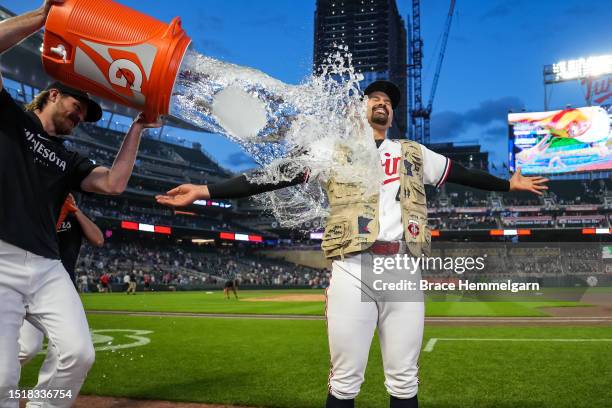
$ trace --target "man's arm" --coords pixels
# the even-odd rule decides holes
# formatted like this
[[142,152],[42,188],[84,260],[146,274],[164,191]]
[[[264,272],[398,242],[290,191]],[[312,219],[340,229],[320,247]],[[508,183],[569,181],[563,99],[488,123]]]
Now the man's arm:
[[517,191],[528,191],[538,195],[543,195],[542,191],[549,189],[545,184],[549,179],[542,177],[527,177],[522,175],[520,168],[514,173],[510,180],[501,179],[489,173],[480,170],[468,169],[456,162],[451,162],[451,167],[446,181],[466,186],[488,191],[498,191],[502,192]]
[[187,184],[179,186],[169,191],[164,195],[159,195],[155,197],[159,204],[175,207],[180,207],[190,205],[196,200],[209,199],[226,199],[241,198],[276,190],[300,184],[308,181],[309,172],[306,170],[302,173],[297,175],[293,179],[269,183],[263,183],[261,184],[250,182],[244,174],[222,182],[210,185],[199,185]]
[[[37,9],[18,16],[13,17],[0,22],[0,53],[3,53],[31,35],[43,27],[46,21],[51,6],[55,4],[62,4],[65,0],[45,0],[42,6]],[[0,74],[0,91],[2,88],[2,78]]]
[[79,210],[73,195],[69,194],[62,207],[57,224],[58,231],[68,214],[72,213],[79,223],[85,237],[92,246],[101,247],[104,243],[104,237],[98,226]]
[[132,173],[138,150],[142,131],[146,128],[155,128],[161,126],[161,122],[147,123],[142,112],[132,124],[126,136],[111,168],[110,169],[102,166],[97,167],[82,181],[80,186],[83,191],[94,193],[109,195],[119,195],[125,190]]
[[82,229],[84,236],[91,245],[95,247],[102,247],[104,243],[104,236],[102,232],[98,226],[83,213],[78,209],[74,214]]

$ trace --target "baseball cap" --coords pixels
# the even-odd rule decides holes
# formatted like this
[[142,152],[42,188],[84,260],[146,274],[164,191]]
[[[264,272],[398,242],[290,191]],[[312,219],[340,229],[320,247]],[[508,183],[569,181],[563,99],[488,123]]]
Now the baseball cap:
[[84,91],[73,88],[58,81],[56,81],[49,85],[45,90],[49,90],[54,89],[58,90],[60,93],[68,95],[87,103],[87,114],[85,118],[85,122],[96,122],[100,120],[102,116],[102,109],[98,103],[91,99],[89,95]]
[[369,84],[366,88],[364,92],[365,95],[369,95],[374,92],[378,91],[383,92],[391,99],[391,103],[394,110],[398,106],[401,99],[401,94],[399,88],[393,83],[389,81],[383,80],[378,80]]

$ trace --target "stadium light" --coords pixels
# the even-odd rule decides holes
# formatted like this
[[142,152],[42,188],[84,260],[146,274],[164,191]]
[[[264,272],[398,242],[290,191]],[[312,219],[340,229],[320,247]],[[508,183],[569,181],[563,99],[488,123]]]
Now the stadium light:
[[545,83],[548,84],[592,77],[596,77],[609,74],[612,74],[612,55],[597,56],[572,60],[562,61],[544,67]]

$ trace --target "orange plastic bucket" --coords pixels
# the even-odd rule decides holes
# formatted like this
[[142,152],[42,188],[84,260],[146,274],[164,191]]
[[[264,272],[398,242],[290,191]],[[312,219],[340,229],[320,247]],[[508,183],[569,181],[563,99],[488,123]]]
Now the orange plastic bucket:
[[66,0],[63,4],[52,7],[46,23],[42,58],[45,71],[57,80],[104,98],[144,111],[148,119],[152,120],[159,115],[168,114],[172,89],[183,57],[191,41],[183,29],[179,17],[174,18],[169,25],[129,8],[109,0]]

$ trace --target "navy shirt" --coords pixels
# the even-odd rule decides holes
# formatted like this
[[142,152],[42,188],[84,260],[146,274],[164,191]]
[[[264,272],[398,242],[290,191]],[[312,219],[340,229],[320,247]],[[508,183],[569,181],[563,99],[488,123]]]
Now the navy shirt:
[[60,258],[73,283],[75,282],[75,271],[77,262],[83,239],[84,234],[81,226],[74,214],[69,214],[62,223],[57,231],[59,246]]
[[60,259],[55,224],[68,193],[72,190],[80,191],[80,183],[96,167],[89,159],[66,149],[61,138],[48,135],[44,130],[40,121],[36,115],[30,112],[25,112],[13,99],[4,88],[0,93],[0,239],[22,249],[50,259]]

